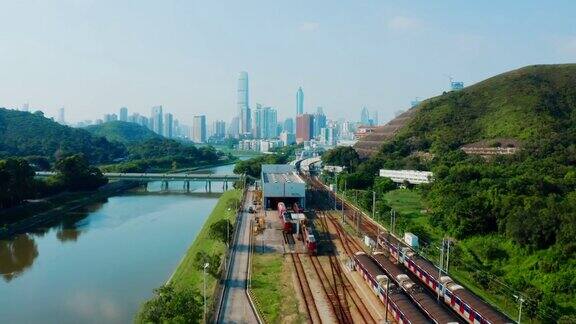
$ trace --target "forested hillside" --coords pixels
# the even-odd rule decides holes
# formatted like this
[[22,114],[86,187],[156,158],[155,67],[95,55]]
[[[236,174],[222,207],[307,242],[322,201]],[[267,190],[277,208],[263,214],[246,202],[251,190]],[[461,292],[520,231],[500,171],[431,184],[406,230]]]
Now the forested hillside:
[[84,154],[94,164],[109,162],[127,155],[125,147],[118,143],[113,143],[102,137],[92,135],[86,130],[73,128],[59,124],[47,118],[40,112],[30,113],[0,108],[0,158],[12,156],[43,156],[53,160],[63,156],[78,153]]
[[112,121],[97,125],[91,125],[84,128],[92,134],[97,136],[104,137],[110,141],[120,142],[126,144],[138,143],[153,139],[161,138],[161,136],[155,133],[146,127],[133,123],[118,121]]
[[[434,182],[420,190],[428,211],[424,228],[453,238],[457,241],[453,260],[454,268],[477,285],[492,293],[495,300],[501,300],[503,307],[515,308],[511,292],[521,292],[526,296],[525,315],[543,322],[553,322],[576,312],[576,142],[576,64],[531,66],[499,75],[457,92],[450,92],[423,102],[406,125],[390,140],[384,143],[377,154],[350,169],[348,174],[339,178],[342,182],[346,181],[349,188],[372,191],[378,168],[430,170],[434,172]],[[494,156],[489,158],[466,154],[460,148],[464,145],[483,140],[497,148],[499,139],[513,140],[520,144],[516,154]],[[434,233],[422,233],[432,238]],[[507,292],[501,290],[505,285]]]

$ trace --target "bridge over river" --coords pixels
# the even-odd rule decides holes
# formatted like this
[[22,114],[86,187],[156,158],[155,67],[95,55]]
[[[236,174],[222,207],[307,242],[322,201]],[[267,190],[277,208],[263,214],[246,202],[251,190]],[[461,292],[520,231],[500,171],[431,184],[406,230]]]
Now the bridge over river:
[[[160,181],[162,184],[162,189],[168,189],[169,182],[184,182],[186,190],[190,191],[190,182],[205,182],[206,191],[211,192],[212,182],[221,182],[225,191],[228,187],[228,182],[232,182],[244,179],[244,175],[228,174],[217,174],[185,173],[103,173],[104,176],[110,180],[125,180],[145,182]],[[36,177],[47,177],[56,175],[56,172],[38,171],[40,172],[36,172]]]

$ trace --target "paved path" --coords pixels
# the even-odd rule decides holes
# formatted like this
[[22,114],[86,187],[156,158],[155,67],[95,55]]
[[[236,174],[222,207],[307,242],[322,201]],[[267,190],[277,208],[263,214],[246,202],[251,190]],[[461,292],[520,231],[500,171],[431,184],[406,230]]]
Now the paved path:
[[[257,323],[256,317],[250,305],[246,292],[247,275],[249,252],[250,220],[252,215],[246,212],[242,212],[238,221],[238,228],[236,244],[234,248],[229,276],[226,281],[222,309],[221,323]],[[252,200],[252,191],[249,191],[246,199],[243,203],[243,210],[248,210]]]

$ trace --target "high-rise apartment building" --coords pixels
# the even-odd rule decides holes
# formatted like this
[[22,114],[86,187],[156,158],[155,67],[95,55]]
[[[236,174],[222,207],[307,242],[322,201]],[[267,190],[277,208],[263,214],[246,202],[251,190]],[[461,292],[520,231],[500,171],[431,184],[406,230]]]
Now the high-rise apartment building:
[[314,116],[310,114],[303,114],[296,117],[296,142],[301,143],[305,141],[309,141],[312,137],[312,133],[314,125]]
[[164,127],[162,106],[160,105],[161,106],[156,106],[152,107],[151,116],[151,129],[156,133],[160,135],[163,135]]
[[225,138],[226,132],[226,125],[225,121],[221,120],[216,120],[218,121],[214,121],[213,126],[213,137],[217,139],[221,139]]
[[58,110],[58,115],[57,122],[61,124],[65,124],[66,123],[65,118],[65,109],[66,108],[62,107]]
[[296,95],[296,115],[302,115],[304,112],[304,95],[303,91],[301,87],[299,87],[299,88]]
[[206,119],[205,115],[200,115],[198,116],[194,116],[193,119],[192,132],[193,132],[192,136],[192,140],[196,143],[202,143],[206,142]]
[[119,120],[125,122],[129,121],[128,120],[128,111],[127,107],[121,107],[119,111]]
[[172,138],[174,137],[173,128],[173,123],[174,121],[173,116],[171,113],[168,113],[164,114],[164,128],[163,135],[168,138]]
[[264,139],[269,139],[277,137],[277,111],[270,107],[263,107],[258,104],[256,109],[254,113],[254,119],[253,117],[254,125],[252,134],[255,138]]
[[104,117],[104,122],[108,122],[117,121],[118,119],[118,115],[114,113],[110,114],[105,114]]
[[378,126],[379,124],[378,111],[375,110],[371,112],[371,114],[370,121],[372,126]]
[[314,117],[313,137],[317,137],[320,135],[321,129],[326,127],[326,116],[323,112],[323,111],[322,107],[318,107]]
[[251,113],[249,105],[249,87],[248,76],[247,72],[244,71],[239,74],[237,94],[237,102],[239,118],[239,133],[242,135],[249,134],[251,130],[252,126],[251,119]]
[[239,118],[240,117],[236,116],[232,118],[232,119],[229,126],[228,131],[229,136],[233,138],[239,138]]
[[295,133],[294,128],[294,119],[292,118],[287,118],[284,122],[283,127],[283,131],[284,131],[288,133],[294,134]]

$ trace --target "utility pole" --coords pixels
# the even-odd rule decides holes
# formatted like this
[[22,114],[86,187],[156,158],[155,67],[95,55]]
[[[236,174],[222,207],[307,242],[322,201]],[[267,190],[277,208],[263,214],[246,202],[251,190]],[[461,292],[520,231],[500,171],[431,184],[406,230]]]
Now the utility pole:
[[337,192],[338,180],[337,182],[338,177],[338,173],[335,173],[335,177],[334,192],[334,210],[337,211]]
[[210,263],[205,263],[203,269],[203,297],[204,301],[203,306],[203,322],[206,323],[206,269],[208,268],[209,264]]
[[[446,238],[443,238],[441,248],[440,254],[439,273],[438,278],[439,280],[439,282],[442,275],[442,271],[444,266],[444,261],[445,243]],[[440,288],[438,288],[437,299],[438,302],[440,298]]]
[[375,217],[375,208],[376,198],[376,194],[374,190],[373,192],[373,196],[372,213],[372,218],[374,221]]
[[519,304],[519,308],[518,321],[517,323],[519,324],[521,323],[522,309],[522,305],[525,300],[523,299],[521,295],[515,296],[517,295],[513,295],[518,299]]
[[341,199],[341,206],[342,220],[343,225],[345,222],[344,205],[344,201],[345,200]]

